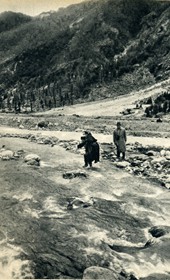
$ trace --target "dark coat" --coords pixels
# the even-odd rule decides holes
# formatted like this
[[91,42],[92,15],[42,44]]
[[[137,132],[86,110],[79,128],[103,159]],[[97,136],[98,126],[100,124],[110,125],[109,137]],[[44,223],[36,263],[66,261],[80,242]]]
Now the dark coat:
[[125,152],[126,150],[126,143],[127,139],[126,134],[126,130],[123,128],[119,129],[115,129],[113,135],[113,139],[114,143],[119,151],[121,152]]
[[80,148],[84,147],[85,149],[85,155],[88,162],[88,163],[92,163],[92,161],[98,162],[100,157],[100,150],[98,142],[97,144],[97,139],[96,139],[90,134],[87,135],[87,136],[82,139],[82,142],[76,147]]

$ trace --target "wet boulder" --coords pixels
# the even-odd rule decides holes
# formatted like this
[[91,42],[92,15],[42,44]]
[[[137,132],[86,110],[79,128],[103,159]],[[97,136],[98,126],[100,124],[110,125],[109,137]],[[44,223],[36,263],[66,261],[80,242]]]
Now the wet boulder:
[[92,266],[86,269],[85,270],[83,274],[83,279],[95,279],[112,280],[116,280],[118,279],[115,273],[111,270],[106,268],[94,266]]
[[147,153],[146,151],[146,155],[150,157],[151,156],[156,156],[157,153],[155,151],[149,150]]
[[86,178],[87,176],[87,174],[86,173],[81,171],[82,170],[76,170],[78,171],[74,170],[72,171],[68,171],[63,174],[63,178],[66,179],[72,179],[78,177],[82,178]]
[[35,160],[31,160],[26,163],[29,165],[36,166],[40,166],[40,161]]
[[135,112],[132,108],[129,108],[125,109],[122,113],[123,115],[127,115],[132,114]]
[[143,160],[143,162],[147,160],[148,160],[148,156],[144,154],[139,154],[141,153],[137,154],[133,154],[129,156],[129,159],[131,162],[135,160],[138,160],[142,162]]
[[72,208],[78,208],[80,207],[87,208],[94,205],[95,202],[93,198],[91,197],[92,198],[88,199],[88,201],[84,201],[84,200],[78,197],[73,197],[75,198],[70,199],[68,205],[68,206],[72,205]]
[[116,167],[124,169],[122,168],[126,168],[130,166],[130,163],[126,161],[124,161],[120,162],[122,161],[118,162],[115,163]]
[[17,153],[18,155],[22,155],[26,152],[25,151],[21,149],[22,150],[18,150]]
[[9,160],[13,158],[14,154],[14,152],[10,150],[2,150],[0,153],[0,158],[3,160]]
[[167,160],[170,160],[170,151],[166,151],[166,152],[165,156]]
[[24,129],[25,128],[21,123],[19,126],[19,129]]
[[148,155],[143,154],[139,154],[137,158],[142,161],[148,160]]
[[30,135],[29,140],[32,142],[36,142],[36,136],[34,135]]
[[160,153],[161,156],[164,157],[166,153],[166,150],[161,150]]
[[31,160],[35,160],[40,161],[40,157],[38,155],[34,154],[29,154],[25,156],[24,161],[27,162]]
[[38,122],[37,126],[39,127],[37,128],[47,128],[49,124],[48,121],[42,121]]
[[167,229],[163,227],[153,226],[153,227],[149,229],[149,232],[153,237],[158,238],[165,235],[167,233]]
[[124,278],[122,279],[134,280],[138,280],[138,277],[137,279],[135,275],[130,273],[130,274],[123,269],[120,273],[120,275]]
[[52,140],[49,138],[45,138],[43,142],[45,144],[53,144]]
[[151,164],[155,165],[153,164],[159,164],[166,165],[167,162],[168,164],[168,160],[164,157],[157,157],[153,158],[153,160],[151,162]]
[[34,154],[27,154],[29,155],[25,156],[24,160],[28,165],[32,165],[39,166],[40,164],[40,157],[38,155]]
[[132,161],[131,162],[131,166],[135,167],[136,166],[140,166],[142,162],[140,162],[142,161],[137,159]]
[[164,181],[165,185],[166,188],[170,189],[170,175],[168,175],[165,179]]

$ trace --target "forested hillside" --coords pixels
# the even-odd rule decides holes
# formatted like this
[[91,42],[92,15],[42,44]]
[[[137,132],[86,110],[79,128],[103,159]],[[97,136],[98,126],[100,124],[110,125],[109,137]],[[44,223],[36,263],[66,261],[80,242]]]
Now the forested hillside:
[[27,23],[33,19],[29,16],[25,15],[21,13],[16,13],[12,12],[8,11],[10,12],[5,12],[0,14],[0,33],[11,30],[12,29],[16,28],[25,23]]
[[[32,18],[15,14],[16,20],[6,17],[6,22],[0,34],[0,109],[17,110],[42,110],[67,104],[72,104],[86,100],[94,100],[100,98],[112,97],[130,92],[131,90],[138,89],[168,78],[170,74],[170,48],[169,44],[170,32],[170,3],[151,0],[100,0],[96,1],[88,1],[52,12],[42,14],[37,17]],[[0,14],[0,22],[4,19],[4,15]]]

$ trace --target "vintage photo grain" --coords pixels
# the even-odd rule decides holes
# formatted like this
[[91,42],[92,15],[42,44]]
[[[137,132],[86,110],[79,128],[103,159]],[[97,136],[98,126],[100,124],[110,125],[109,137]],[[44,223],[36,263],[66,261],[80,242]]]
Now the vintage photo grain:
[[154,0],[30,0],[1,0],[0,7],[0,236],[0,279],[78,279],[135,280],[170,280],[170,95],[170,2]]

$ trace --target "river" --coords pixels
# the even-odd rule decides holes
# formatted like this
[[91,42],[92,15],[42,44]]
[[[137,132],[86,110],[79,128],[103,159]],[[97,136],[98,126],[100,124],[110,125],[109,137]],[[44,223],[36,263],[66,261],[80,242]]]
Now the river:
[[[128,273],[132,273],[139,279],[155,274],[154,279],[169,279],[170,267],[170,252],[169,248],[170,242],[170,192],[153,182],[133,176],[125,171],[118,169],[110,162],[102,159],[92,170],[81,168],[83,161],[82,155],[69,152],[57,145],[53,147],[32,143],[25,139],[1,137],[0,144],[13,151],[24,150],[23,156],[17,160],[0,161],[0,189],[0,205],[1,209],[0,222],[0,279],[20,279],[37,278],[41,279],[48,278],[54,279],[61,278],[70,279],[82,278],[84,270],[90,266],[106,266],[114,272],[118,279],[129,279],[119,277],[124,269]],[[41,158],[41,167],[28,166],[22,158],[28,153],[37,153]],[[83,171],[86,177],[76,177],[72,179],[63,179],[63,172],[73,171]],[[156,239],[148,231],[154,226],[161,228],[164,234]],[[73,200],[77,201],[71,211],[67,209],[68,201]],[[156,274],[160,274],[165,278],[160,278]]]

